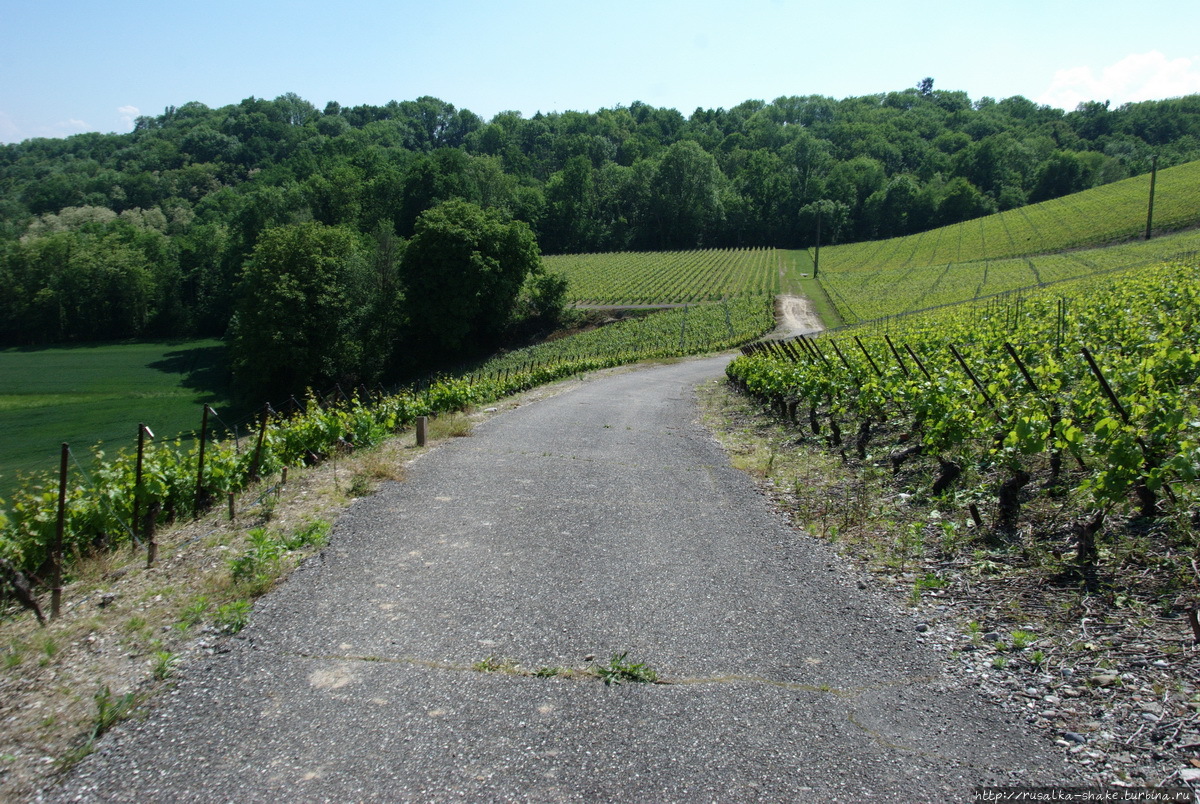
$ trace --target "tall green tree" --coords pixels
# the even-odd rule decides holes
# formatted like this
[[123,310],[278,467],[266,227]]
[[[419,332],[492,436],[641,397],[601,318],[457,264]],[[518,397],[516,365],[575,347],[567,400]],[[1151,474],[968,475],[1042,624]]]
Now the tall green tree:
[[541,244],[548,252],[557,253],[582,252],[595,250],[598,242],[597,231],[597,199],[594,186],[592,165],[584,155],[569,158],[563,170],[552,174],[545,188],[546,208],[541,227],[543,233]]
[[245,266],[238,290],[239,302],[230,329],[231,358],[239,390],[251,398],[276,398],[304,391],[306,387],[343,380],[357,381],[361,357],[359,333],[366,297],[363,276],[365,270],[354,231],[308,222],[277,227],[263,232]]
[[995,203],[963,177],[956,177],[946,184],[944,195],[938,208],[937,225],[948,225],[994,213],[996,209]]
[[432,355],[460,355],[490,348],[513,320],[515,303],[528,276],[542,273],[540,251],[530,228],[524,222],[508,220],[495,211],[486,211],[473,204],[457,199],[439,204],[423,213],[417,220],[414,232],[400,264],[407,308],[415,340]]
[[1029,198],[1034,203],[1080,191],[1090,186],[1089,176],[1084,162],[1076,153],[1068,151],[1057,151],[1039,167]]
[[723,214],[719,191],[722,175],[714,157],[702,149],[698,143],[684,139],[671,145],[658,163],[651,185],[651,213],[658,247],[665,249],[690,249],[706,245],[714,229],[721,221]]

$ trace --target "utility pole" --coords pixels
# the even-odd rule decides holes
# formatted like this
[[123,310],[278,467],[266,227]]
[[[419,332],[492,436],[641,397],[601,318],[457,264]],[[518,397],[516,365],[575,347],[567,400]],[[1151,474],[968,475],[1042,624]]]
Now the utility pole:
[[822,209],[818,201],[817,213],[816,240],[813,263],[813,278],[817,279],[819,270],[819,254],[821,237]]
[[1153,213],[1157,166],[1157,155],[1152,156],[1152,167],[1149,198],[1149,205],[1145,236],[1146,241],[1151,239]]

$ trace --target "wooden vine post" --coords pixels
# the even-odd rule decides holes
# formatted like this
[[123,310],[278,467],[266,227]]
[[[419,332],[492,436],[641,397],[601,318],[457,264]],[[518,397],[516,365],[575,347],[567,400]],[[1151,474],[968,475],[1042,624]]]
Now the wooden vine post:
[[882,373],[878,366],[858,336],[853,338],[868,361],[878,377],[882,378]]
[[970,379],[983,398],[989,409],[998,417],[994,403],[984,387],[970,368],[963,357],[955,348],[952,344],[947,344],[951,352]]
[[817,214],[816,229],[815,246],[813,260],[813,280],[817,279],[819,272],[819,258],[821,238],[822,208],[818,203],[817,208]]
[[249,472],[249,477],[252,481],[259,479],[259,471],[263,447],[272,409],[269,403],[263,405],[262,421],[258,438],[255,452]]
[[152,567],[157,559],[157,553],[158,547],[156,537],[156,532],[157,522],[161,508],[161,503],[156,500],[150,504],[145,517],[144,534],[147,545],[147,568]]
[[131,524],[134,541],[130,548],[136,549],[138,542],[138,530],[140,522],[140,506],[142,494],[142,482],[145,438],[148,434],[151,439],[155,436],[144,423],[138,423],[138,442],[136,459],[135,478],[133,493],[132,520]]
[[1145,239],[1147,240],[1151,239],[1156,178],[1157,170],[1157,155],[1152,156],[1152,166],[1149,195],[1149,200]]
[[[1134,486],[1134,490],[1139,499],[1142,517],[1151,518],[1156,516],[1157,494],[1146,484],[1146,478],[1152,470],[1159,466],[1159,460],[1143,436],[1135,430],[1135,436],[1142,458],[1144,474]],[[1134,428],[1135,426],[1129,414],[1111,387],[1090,351],[1085,347],[1081,347],[1081,351],[1091,371],[1098,381],[1105,395],[1126,426]],[[1169,485],[1163,485],[1162,489],[1171,500],[1175,499]]]
[[899,352],[887,334],[885,334],[884,339],[897,361],[905,378],[910,376],[906,365]]
[[932,377],[921,360],[906,342],[904,346],[906,350],[928,380],[932,381]]
[[206,403],[203,407],[202,420],[199,442],[197,480],[195,494],[193,518],[199,518],[200,513],[206,502],[203,484],[204,472],[205,451],[207,436],[208,419],[210,408]]
[[50,552],[51,570],[50,574],[51,594],[51,604],[50,619],[54,621],[58,616],[60,611],[62,594],[62,554],[65,526],[65,511],[69,449],[69,443],[63,442],[61,446],[60,471],[57,518],[55,535]]

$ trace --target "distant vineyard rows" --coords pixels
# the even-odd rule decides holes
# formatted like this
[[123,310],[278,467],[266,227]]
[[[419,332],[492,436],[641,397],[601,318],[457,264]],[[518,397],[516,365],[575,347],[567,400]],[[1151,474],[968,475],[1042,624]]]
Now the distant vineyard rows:
[[480,369],[480,373],[518,369],[531,363],[589,360],[602,356],[623,363],[729,349],[763,335],[774,327],[773,296],[744,296],[724,302],[704,304],[661,311],[635,319],[628,319],[569,337],[532,346],[489,361]]
[[689,303],[711,301],[743,295],[773,295],[779,292],[782,254],[774,248],[687,251],[681,252],[629,252],[551,256],[543,258],[547,270],[564,274],[569,282],[568,297],[579,303],[624,305]]

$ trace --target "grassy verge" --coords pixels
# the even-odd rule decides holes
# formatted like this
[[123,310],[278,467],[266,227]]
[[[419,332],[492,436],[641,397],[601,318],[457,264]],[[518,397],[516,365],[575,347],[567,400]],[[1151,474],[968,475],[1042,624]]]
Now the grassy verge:
[[[371,493],[381,482],[403,480],[406,463],[420,453],[410,432],[371,450],[364,450],[309,469],[293,469],[282,488],[274,476],[236,500],[237,520],[231,521],[223,505],[195,521],[178,525],[159,534],[159,561],[147,570],[144,551],[103,551],[74,565],[75,580],[64,589],[62,615],[42,629],[28,612],[14,607],[0,611],[0,722],[0,801],[27,800],[92,751],[96,740],[122,719],[142,716],[190,658],[220,650],[220,643],[250,622],[254,600],[283,580],[294,567],[325,544],[332,523],[353,497]],[[435,420],[429,441],[470,434],[470,420],[458,415]],[[263,496],[263,489],[276,485],[276,491]]]

